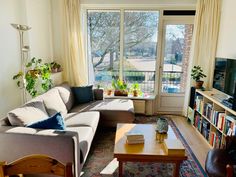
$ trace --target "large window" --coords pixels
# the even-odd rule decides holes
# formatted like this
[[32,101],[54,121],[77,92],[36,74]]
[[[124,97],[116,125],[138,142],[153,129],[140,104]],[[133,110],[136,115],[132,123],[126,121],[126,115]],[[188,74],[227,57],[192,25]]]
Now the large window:
[[158,23],[158,16],[159,16],[158,12],[142,11],[125,11],[124,26],[124,52],[123,73],[124,79],[131,83],[136,82],[140,83],[142,90],[149,93],[154,92],[155,70],[157,51],[157,45]]
[[144,11],[124,10],[126,11],[102,10],[88,10],[87,16],[88,24],[88,52],[90,60],[90,71],[92,67],[90,74],[90,80],[94,80],[96,84],[101,84],[106,87],[111,84],[112,79],[120,77],[124,80],[131,84],[135,82],[139,83],[143,92],[154,93],[155,74],[155,70],[157,51],[158,27],[159,11]]
[[88,13],[88,45],[90,60],[90,66],[89,70],[91,70],[89,80],[95,80],[95,84],[109,85],[111,82],[113,77],[117,77],[119,72],[120,64],[120,11],[97,11],[89,10]]

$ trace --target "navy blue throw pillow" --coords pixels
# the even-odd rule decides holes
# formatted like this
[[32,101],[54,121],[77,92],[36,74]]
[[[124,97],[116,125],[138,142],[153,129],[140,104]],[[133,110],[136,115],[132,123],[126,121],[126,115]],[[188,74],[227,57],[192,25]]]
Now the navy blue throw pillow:
[[54,115],[46,119],[36,122],[33,123],[29,125],[26,126],[32,128],[45,129],[50,129],[65,130],[65,126],[63,117],[62,117],[60,112],[59,112]]
[[72,87],[72,90],[74,94],[75,98],[77,104],[86,103],[91,102],[89,101],[93,101],[93,94],[92,87],[93,87],[91,84],[90,86],[78,87]]

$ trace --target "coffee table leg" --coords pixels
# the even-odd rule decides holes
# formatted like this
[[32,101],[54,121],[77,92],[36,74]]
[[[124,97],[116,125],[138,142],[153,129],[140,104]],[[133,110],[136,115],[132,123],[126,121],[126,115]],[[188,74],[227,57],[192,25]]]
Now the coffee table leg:
[[122,177],[123,175],[123,162],[121,161],[119,161],[119,177]]
[[176,162],[175,164],[174,177],[179,177],[180,163],[181,162]]

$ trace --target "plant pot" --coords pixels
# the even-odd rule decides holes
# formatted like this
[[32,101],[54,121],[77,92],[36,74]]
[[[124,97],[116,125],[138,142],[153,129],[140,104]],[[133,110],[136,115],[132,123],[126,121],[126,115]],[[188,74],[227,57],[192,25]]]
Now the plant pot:
[[107,95],[110,96],[112,92],[112,90],[110,89],[107,90]]
[[138,91],[136,90],[133,91],[133,96],[136,97],[138,96]]
[[195,84],[195,88],[198,89],[202,88],[202,86],[204,82],[205,81],[196,81]]
[[124,90],[115,90],[114,95],[115,96],[128,96],[128,92]]
[[103,89],[94,89],[94,96],[95,100],[103,100]]

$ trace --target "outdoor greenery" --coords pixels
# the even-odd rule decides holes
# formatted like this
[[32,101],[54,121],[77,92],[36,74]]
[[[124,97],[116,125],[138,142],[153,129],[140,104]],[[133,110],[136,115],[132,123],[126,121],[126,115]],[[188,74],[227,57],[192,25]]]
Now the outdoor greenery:
[[196,82],[202,80],[200,79],[206,77],[206,76],[203,72],[202,68],[199,66],[194,66],[192,70],[191,71],[191,78],[196,81]]
[[25,65],[26,70],[25,74],[21,71],[15,75],[13,76],[13,80],[16,80],[17,82],[17,86],[21,88],[25,88],[29,94],[33,97],[34,97],[43,93],[50,89],[52,87],[51,72],[51,68],[49,63],[42,63],[42,59],[36,59],[35,57],[31,59],[32,60]]

